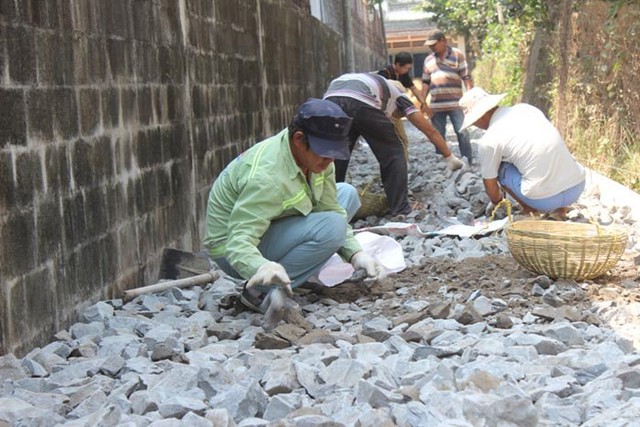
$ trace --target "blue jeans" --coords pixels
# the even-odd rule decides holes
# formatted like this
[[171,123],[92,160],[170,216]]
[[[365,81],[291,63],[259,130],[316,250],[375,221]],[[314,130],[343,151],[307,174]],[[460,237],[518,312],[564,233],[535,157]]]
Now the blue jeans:
[[506,162],[502,162],[499,167],[498,178],[499,183],[503,186],[510,189],[518,199],[528,206],[540,212],[552,212],[557,209],[568,206],[575,202],[581,195],[585,187],[585,180],[578,184],[555,195],[541,199],[532,199],[523,195],[521,191],[522,174],[513,164]]
[[[469,164],[472,164],[472,149],[469,137],[468,130],[464,130],[460,131],[464,120],[464,115],[461,109],[457,109],[455,110],[440,112],[435,112],[431,120],[435,128],[442,136],[446,141],[446,123],[447,117],[449,117],[455,131],[461,156],[466,157]],[[441,153],[437,150],[440,155]]]
[[[260,241],[257,247],[264,258],[280,263],[285,269],[292,282],[290,287],[295,288],[303,283],[314,274],[344,245],[348,224],[360,207],[361,203],[356,189],[348,183],[337,183],[337,202],[347,211],[347,219],[335,212],[318,212],[312,213],[307,216],[293,216],[273,221]],[[229,263],[225,257],[213,259],[219,267],[227,274],[235,278],[243,279]]]

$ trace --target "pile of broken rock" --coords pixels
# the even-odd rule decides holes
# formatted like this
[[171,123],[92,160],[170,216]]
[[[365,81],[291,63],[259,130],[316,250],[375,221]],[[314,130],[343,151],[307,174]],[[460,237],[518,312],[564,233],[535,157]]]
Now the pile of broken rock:
[[[464,426],[490,425],[513,426],[561,425],[607,426],[635,424],[640,417],[640,355],[635,350],[640,343],[635,325],[640,318],[640,293],[636,261],[638,227],[629,210],[601,204],[593,196],[583,198],[571,214],[624,224],[630,230],[630,250],[612,273],[593,281],[554,280],[526,272],[508,255],[504,235],[475,239],[399,237],[409,268],[379,284],[345,283],[332,288],[310,287],[298,291],[294,298],[299,308],[272,331],[262,328],[262,315],[220,304],[241,285],[225,276],[204,288],[172,289],[153,295],[142,295],[126,303],[121,300],[101,301],[85,310],[80,322],[59,333],[50,345],[34,349],[20,359],[10,355],[0,357],[0,420],[12,425],[243,426],[412,426],[435,425]],[[429,205],[425,210],[413,212],[408,219],[427,231],[441,228],[445,217],[455,216],[462,222],[478,217],[486,204],[476,167],[449,174],[425,140],[411,144],[411,175],[413,197]],[[365,147],[356,151],[350,178],[356,181],[376,173],[377,165]],[[379,225],[385,219],[368,217],[354,227]]]

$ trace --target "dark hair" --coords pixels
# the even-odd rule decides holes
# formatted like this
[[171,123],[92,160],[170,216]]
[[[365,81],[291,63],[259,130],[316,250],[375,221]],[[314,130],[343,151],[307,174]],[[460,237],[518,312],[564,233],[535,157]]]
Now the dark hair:
[[309,147],[309,144],[307,136],[305,132],[299,124],[296,118],[294,118],[290,123],[288,127],[288,137],[290,141],[295,133],[295,132],[299,131],[303,133],[304,135],[304,141],[307,147]]
[[399,64],[401,66],[408,64],[412,64],[413,62],[413,58],[410,52],[400,52],[395,55],[394,62],[395,64]]

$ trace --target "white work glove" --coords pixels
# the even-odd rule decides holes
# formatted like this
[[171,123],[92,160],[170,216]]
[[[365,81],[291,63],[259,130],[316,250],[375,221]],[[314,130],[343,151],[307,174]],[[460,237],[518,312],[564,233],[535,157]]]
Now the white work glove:
[[351,259],[351,263],[356,270],[361,269],[365,270],[369,279],[373,281],[383,280],[386,276],[384,269],[375,259],[364,251],[361,251],[354,254]]
[[275,286],[281,287],[288,296],[292,296],[293,294],[292,289],[290,285],[291,281],[282,265],[273,261],[269,261],[260,266],[255,274],[250,278],[246,286],[248,289],[258,285]]
[[486,206],[485,211],[485,215],[488,219],[490,217],[494,210],[496,206],[497,205],[490,201],[488,205]]
[[452,171],[458,170],[464,166],[464,162],[453,154],[448,155],[450,156],[444,158],[444,160],[446,164],[448,169]]

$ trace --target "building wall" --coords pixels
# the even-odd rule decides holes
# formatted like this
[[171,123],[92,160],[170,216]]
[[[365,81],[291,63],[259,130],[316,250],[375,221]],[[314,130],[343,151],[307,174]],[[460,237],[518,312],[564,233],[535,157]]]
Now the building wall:
[[[308,0],[144,0],[24,0],[0,2],[0,227],[0,353],[22,353],[51,339],[54,333],[75,321],[79,309],[100,299],[121,298],[122,290],[155,282],[162,248],[169,247],[200,250],[207,193],[217,174],[236,154],[285,126],[298,105],[310,96],[321,96],[329,80],[345,70],[343,36],[311,16]],[[369,69],[383,57],[380,35],[373,29],[360,42],[359,68]]]

